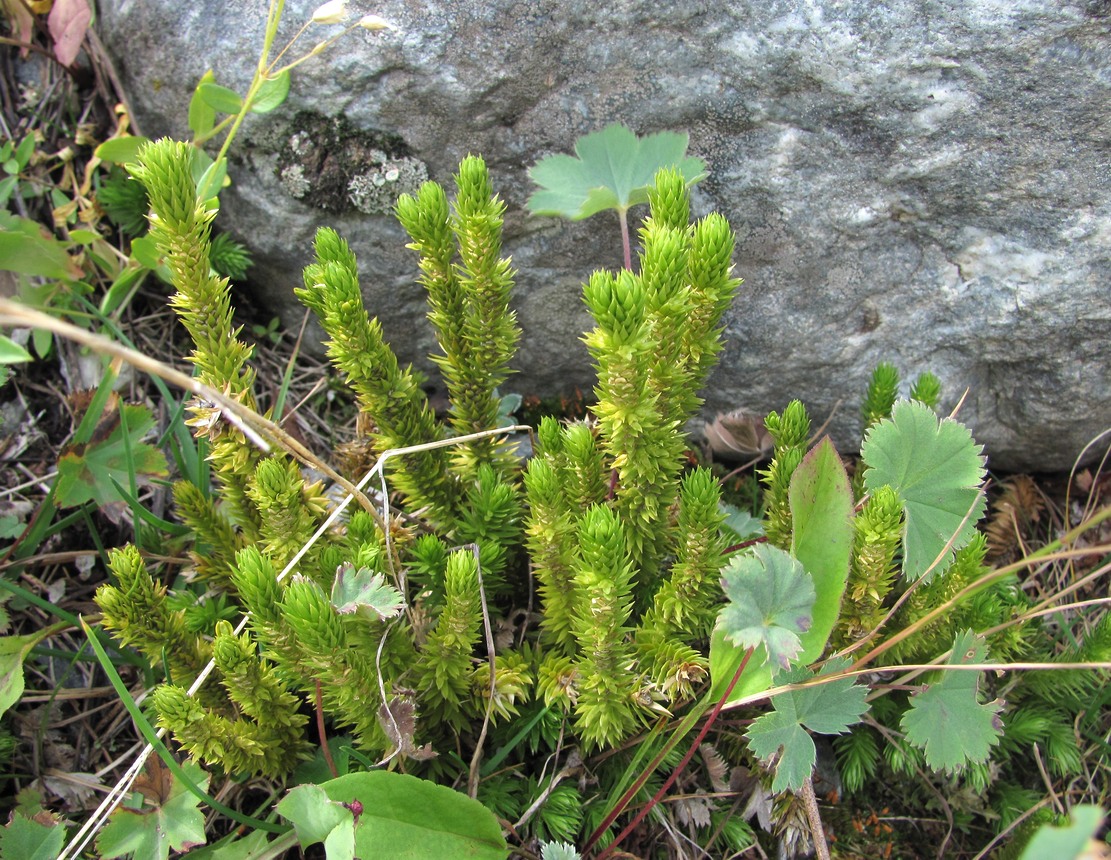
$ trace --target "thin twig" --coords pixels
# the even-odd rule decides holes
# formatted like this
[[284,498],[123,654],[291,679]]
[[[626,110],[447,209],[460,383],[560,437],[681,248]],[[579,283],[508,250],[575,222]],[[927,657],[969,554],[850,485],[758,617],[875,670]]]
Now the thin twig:
[[469,548],[473,554],[475,561],[481,608],[490,669],[489,699],[485,710],[483,722],[470,763],[468,783],[468,796],[476,800],[480,776],[480,766],[484,744],[489,726],[496,693],[496,673],[495,646],[484,587],[482,572],[479,556],[479,548],[477,544],[469,544],[462,548]]
[[798,793],[803,803],[810,826],[814,850],[818,860],[830,860],[830,854],[812,782],[812,778],[809,774],[804,780],[801,788]]
[[[615,850],[616,846],[634,830],[660,800],[677,779],[696,752],[729,698],[735,686],[747,666],[754,649],[749,647],[724,692],[707,717],[699,733],[683,758],[657,792],[650,802],[643,807],[634,818],[615,838],[599,856],[598,860],[604,860]],[[600,826],[591,837],[585,850],[589,850],[605,830]]]
[[337,778],[339,774],[330,751],[324,720],[324,716],[322,696],[322,688],[319,678],[314,679],[315,687],[315,701],[316,721],[323,757],[333,777]]

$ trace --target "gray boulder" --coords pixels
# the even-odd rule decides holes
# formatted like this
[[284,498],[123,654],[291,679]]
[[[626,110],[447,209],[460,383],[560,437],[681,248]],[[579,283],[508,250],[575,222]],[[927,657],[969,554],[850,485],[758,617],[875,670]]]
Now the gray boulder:
[[[222,224],[256,251],[253,285],[289,324],[302,316],[293,295],[318,225],[336,226],[359,254],[368,305],[381,319],[399,355],[426,368],[433,348],[413,257],[388,209],[394,196],[427,176],[447,183],[462,155],[483,154],[507,207],[505,246],[518,272],[516,305],[524,335],[511,390],[548,395],[593,385],[588,357],[578,338],[589,324],[579,290],[594,268],[620,265],[619,225],[609,213],[578,224],[527,215],[528,167],[545,154],[571,151],[576,137],[618,120],[641,134],[664,129],[690,132],[690,152],[707,160],[711,175],[695,190],[696,215],[716,209],[729,217],[738,235],[737,272],[746,281],[728,317],[721,363],[706,391],[707,414],[741,407],[760,413],[800,397],[846,452],[859,442],[858,405],[872,367],[887,359],[909,376],[930,368],[943,380],[947,408],[969,391],[960,412],[999,469],[1067,469],[1091,438],[1111,425],[1111,178],[1111,8],[1106,1],[923,2],[919,0],[693,3],[502,0],[419,3],[384,0],[370,9],[398,28],[378,34],[357,30],[297,69],[288,102],[272,114],[250,118],[233,148],[233,187],[223,194]],[[257,61],[267,5],[261,0],[100,0],[99,32],[116,62],[143,133],[187,137],[186,108],[193,85],[210,66],[221,83],[243,92]],[[287,38],[310,16],[315,3],[288,0],[282,30]],[[311,29],[303,50],[337,28]]]

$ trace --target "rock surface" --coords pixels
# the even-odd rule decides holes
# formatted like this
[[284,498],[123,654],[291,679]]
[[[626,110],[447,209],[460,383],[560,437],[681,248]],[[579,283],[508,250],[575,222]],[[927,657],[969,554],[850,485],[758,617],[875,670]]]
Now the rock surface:
[[[578,296],[591,269],[621,263],[617,220],[605,214],[577,224],[528,216],[528,167],[545,154],[571,151],[576,137],[618,120],[642,134],[664,129],[690,132],[690,152],[707,160],[711,175],[695,191],[696,214],[716,209],[729,217],[738,235],[737,272],[746,281],[727,319],[726,348],[707,392],[707,411],[781,409],[792,396],[804,400],[819,423],[832,412],[831,432],[842,451],[859,443],[858,404],[872,366],[887,359],[909,376],[930,368],[942,379],[946,408],[969,389],[960,413],[999,469],[1066,469],[1090,439],[1111,424],[1111,7],[1107,1],[834,0],[667,4],[630,0],[606,4],[556,0],[384,0],[370,9],[398,27],[380,34],[357,30],[297,69],[289,102],[267,117],[251,117],[233,148],[233,187],[224,193],[221,223],[257,251],[254,284],[291,324],[301,316],[293,296],[317,225],[335,225],[359,254],[367,297],[400,355],[427,368],[432,348],[413,256],[382,202],[427,176],[446,183],[463,154],[484,154],[507,208],[506,247],[518,272],[516,306],[525,335],[511,390],[544,394],[591,387],[593,374],[579,337],[589,322]],[[188,136],[185,112],[193,85],[210,66],[220,83],[243,92],[257,61],[265,16],[263,0],[101,0],[99,25],[144,134]],[[288,0],[282,32],[288,37],[308,18],[315,4]],[[303,50],[338,28],[312,29]]]

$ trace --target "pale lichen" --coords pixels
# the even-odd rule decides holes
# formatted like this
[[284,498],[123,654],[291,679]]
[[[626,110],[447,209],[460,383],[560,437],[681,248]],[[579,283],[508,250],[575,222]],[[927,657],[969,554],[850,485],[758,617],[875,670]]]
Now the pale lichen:
[[374,152],[381,155],[381,161],[367,170],[352,177],[348,185],[348,199],[355,208],[366,214],[381,214],[391,212],[400,193],[416,193],[422,183],[428,179],[425,163],[409,157],[391,158],[383,152]]

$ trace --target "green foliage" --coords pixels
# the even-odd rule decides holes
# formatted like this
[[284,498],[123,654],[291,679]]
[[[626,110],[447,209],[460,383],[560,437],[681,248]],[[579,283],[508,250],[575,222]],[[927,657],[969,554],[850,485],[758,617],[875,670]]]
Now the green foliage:
[[721,611],[719,625],[724,637],[739,646],[752,649],[763,648],[766,661],[786,670],[803,646],[798,636],[810,628],[815,597],[813,581],[797,560],[787,553],[769,545],[758,545],[752,554],[733,559],[722,571],[724,591],[729,602]]
[[[255,405],[251,390],[255,372],[246,364],[253,348],[238,339],[239,329],[233,326],[229,281],[213,274],[210,261],[211,248],[210,227],[216,212],[198,192],[193,173],[193,147],[164,139],[144,146],[129,171],[146,186],[151,202],[151,237],[163,255],[177,291],[170,301],[195,343],[190,360],[196,367],[199,380],[251,409]],[[223,498],[231,518],[239,523],[249,539],[257,536],[258,519],[247,498],[248,486],[260,457],[238,428],[226,421],[217,405],[193,400],[189,409],[191,416],[185,423],[209,438],[213,467],[223,488]]]
[[345,562],[336,573],[331,595],[332,604],[341,615],[358,612],[381,619],[396,617],[405,607],[404,597],[398,590],[387,584],[383,574],[364,567],[357,569],[349,562]]
[[211,655],[210,645],[187,631],[182,610],[171,611],[166,595],[167,589],[154,581],[137,548],[130,546],[109,552],[109,565],[117,584],[106,584],[97,589],[96,600],[103,614],[102,623],[106,629],[114,631],[122,644],[139,648],[155,666],[165,662],[170,675],[180,683],[189,684],[195,679]]
[[[332,230],[323,227],[315,239],[316,262],[304,270],[304,288],[294,292],[317,316],[328,337],[328,355],[355,394],[363,411],[374,416],[377,431],[374,439],[380,451],[432,442],[443,436],[421,387],[424,380],[410,369],[400,369],[396,357],[385,341],[380,324],[366,313],[359,284],[357,263],[347,244]],[[429,508],[432,519],[451,523],[460,492],[447,467],[444,449],[431,449],[394,458],[391,480],[413,508]]]
[[560,842],[543,842],[541,845],[541,860],[579,860],[580,856],[571,844]]
[[881,420],[890,417],[891,411],[898,396],[899,374],[895,366],[886,362],[881,362],[874,368],[861,408],[864,430],[866,431]]
[[59,507],[74,507],[89,501],[105,506],[121,499],[117,485],[127,488],[134,483],[146,483],[155,478],[167,476],[166,457],[155,447],[141,440],[154,428],[154,418],[146,406],[120,404],[116,415],[110,415],[103,419],[87,443],[76,443],[65,449],[59,458],[55,498]]
[[[687,186],[693,185],[705,176],[705,166],[701,159],[686,156],[688,138],[686,134],[662,132],[639,137],[620,124],[611,124],[602,131],[578,138],[575,145],[576,156],[556,155],[545,157],[530,169],[530,177],[543,189],[530,196],[528,207],[535,214],[561,216],[577,221],[611,208],[622,214],[634,205],[647,202],[657,173],[661,168],[675,167],[680,171]],[[685,227],[688,218],[682,217],[680,226]]]
[[852,542],[853,500],[848,476],[831,442],[826,437],[807,453],[792,475],[788,491],[792,523],[791,553],[813,578],[816,594],[812,624],[803,639],[805,661],[821,655],[838,618],[849,571]]
[[[855,685],[849,677],[782,693],[772,699],[774,711],[756,719],[746,733],[753,753],[767,764],[774,762],[774,778],[771,791],[798,790],[810,776],[816,762],[817,753],[813,741],[804,729],[824,734],[842,734],[868,710],[866,702],[867,688]],[[818,676],[813,676],[803,668],[777,674],[776,683],[795,684],[835,673],[848,665],[847,661],[829,661]]]
[[497,821],[491,813],[476,801],[448,788],[404,774],[378,771],[345,775],[317,786],[303,785],[290,792],[278,805],[278,812],[294,824],[302,847],[322,842],[340,857],[389,857],[416,860],[432,857],[465,857],[477,860],[504,860],[508,850]]
[[[801,651],[796,658],[805,665],[820,656],[836,624],[848,573],[851,544],[852,497],[845,469],[827,439],[818,445],[790,469],[790,479],[785,493],[787,506],[783,513],[784,521],[792,523],[791,559],[807,572],[815,593],[811,624],[800,637]],[[710,659],[715,691],[720,694],[740,664],[742,653],[726,644],[720,621],[712,637]],[[731,701],[768,689],[772,680],[772,667],[759,659],[732,690]],[[795,440],[804,438],[808,424],[803,411],[789,407],[785,414],[786,421],[794,426]],[[794,459],[786,456],[781,462]],[[771,471],[777,471],[774,462]]]
[[0,364],[7,365],[29,362],[33,360],[33,356],[22,347],[6,336],[0,335]]
[[[130,855],[147,860],[168,860],[171,851],[183,851],[205,843],[204,814],[199,808],[199,799],[172,774],[163,770],[158,759],[152,759],[148,766],[148,775],[136,781],[135,786],[145,801],[141,809],[118,807],[96,839],[98,854],[104,860]],[[209,779],[195,763],[186,763],[184,767],[189,776],[204,789]]]
[[[434,358],[441,370],[452,403],[450,424],[456,433],[461,435],[497,427],[501,400],[496,389],[509,376],[508,362],[521,335],[508,301],[514,278],[507,258],[500,257],[504,204],[494,195],[484,161],[473,156],[463,159],[455,179],[457,194],[450,212],[443,189],[434,183],[424,183],[417,197],[402,194],[397,201],[397,216],[414,242],[409,246],[421,254],[420,266],[430,305],[429,318],[435,328],[443,354]],[[511,462],[503,441],[493,437],[460,447],[454,454],[464,477],[483,463],[494,463],[505,473]]]
[[[404,448],[385,467],[407,519],[358,511],[303,552],[330,504],[286,453],[257,454],[213,404],[193,403],[190,424],[211,442],[218,499],[187,483],[174,492],[179,512],[196,534],[197,575],[223,594],[202,613],[193,601],[170,601],[136,553],[113,554],[114,583],[97,594],[106,625],[168,675],[151,699],[183,748],[229,774],[287,775],[309,752],[304,730],[309,702],[368,756],[441,780],[478,784],[478,796],[510,821],[530,810],[525,838],[574,840],[606,814],[575,785],[537,776],[533,765],[556,749],[613,752],[643,727],[695,700],[709,671],[711,696],[690,710],[691,723],[733,681],[748,649],[754,651],[729,700],[752,702],[776,683],[819,682],[773,696],[773,710],[755,719],[747,735],[751,755],[774,769],[773,790],[800,789],[816,764],[811,732],[842,734],[865,713],[867,688],[853,685],[845,658],[828,659],[816,677],[809,668],[828,647],[857,648],[869,633],[879,661],[937,658],[961,629],[950,665],[998,659],[1051,645],[1005,622],[1028,605],[1012,581],[998,581],[957,602],[955,596],[983,575],[984,543],[974,530],[983,509],[983,459],[965,427],[933,414],[941,390],[935,377],[920,376],[909,402],[897,402],[898,375],[891,367],[878,369],[868,393],[860,500],[829,440],[810,446],[810,418],[797,400],[765,421],[776,447],[763,477],[766,520],[746,523],[727,509],[710,471],[687,466],[684,427],[702,403],[697,395],[720,351],[722,316],[740,282],[730,275],[734,235],[719,215],[690,224],[689,175],[681,168],[653,170],[641,196],[629,174],[614,172],[604,193],[583,183],[598,153],[632,145],[614,135],[582,147],[563,189],[576,217],[648,201],[638,270],[594,271],[582,293],[595,325],[583,338],[599,377],[590,422],[541,421],[532,458],[524,467],[501,435],[442,446],[451,437],[506,425],[504,386],[520,335],[511,308],[512,270],[500,247],[504,211],[480,158],[461,163],[452,197],[435,182],[398,201],[397,214],[415,249],[450,405],[442,423],[428,404],[420,374],[401,366],[363,300],[355,257],[336,232],[322,228],[298,296],[322,321],[332,362],[357,399],[377,453]],[[847,789],[858,788],[881,772],[909,777],[928,767],[982,795],[995,788],[993,762],[1038,744],[1061,776],[1077,768],[1079,751],[1068,733],[1068,712],[1031,684],[1012,738],[999,743],[999,705],[979,702],[980,674],[946,667],[911,698],[877,684],[874,719],[893,739],[862,726],[835,742]],[[152,235],[175,281],[174,306],[194,339],[197,376],[253,409],[250,352],[233,323],[227,281],[213,273],[211,171],[200,188],[189,148],[163,141],[144,147],[131,170],[150,188]],[[377,856],[379,834],[458,857],[427,833],[428,814],[412,821],[413,805],[437,806],[425,788],[382,786],[399,797],[366,809],[370,783],[358,782],[358,814],[335,791],[308,788],[282,802],[305,844],[322,841],[338,856]],[[589,764],[600,797],[618,798],[631,781],[634,765]],[[245,107],[208,80],[191,110],[200,129],[222,108]],[[218,669],[194,702],[183,690],[211,655]],[[725,559],[731,529],[768,538]],[[653,764],[633,795],[646,801],[663,783]],[[237,606],[249,615],[248,633],[233,636],[224,620]],[[478,851],[505,854],[496,822]],[[478,772],[477,738],[485,739],[489,770]],[[1087,660],[1111,639],[1097,628]],[[727,838],[742,848],[752,833],[743,827]],[[926,623],[921,619],[950,600],[957,604]],[[890,609],[901,588],[910,589],[893,616]],[[1079,674],[1070,694],[1090,690]]]
[[1060,860],[1072,860],[1088,856],[1090,842],[1095,836],[1105,817],[1104,811],[1095,805],[1081,805],[1072,808],[1068,826],[1055,827],[1051,825],[1044,825],[1027,844],[1020,856],[1021,860],[1033,860],[1050,857]]
[[[656,219],[668,228],[686,230],[689,219],[689,188],[705,176],[705,165],[700,159],[686,156],[687,134],[661,132],[640,138],[623,126],[613,123],[600,132],[580,137],[576,143],[576,157],[561,154],[546,157],[530,169],[530,177],[542,188],[529,198],[528,207],[535,214],[560,216],[580,220],[608,209],[614,209],[619,216],[626,269],[632,270],[632,254],[627,217],[628,209],[635,205],[651,201]],[[678,186],[661,187],[660,174],[664,170],[676,178]]]
[[834,739],[834,749],[838,768],[846,791],[851,794],[860,791],[874,777],[880,762],[880,749],[874,730],[863,726],[855,726],[849,732]]
[[870,491],[886,485],[895,489],[904,503],[905,519],[903,570],[909,580],[932,575],[945,568],[949,559],[972,539],[976,524],[987,507],[981,487],[984,475],[984,461],[967,428],[950,419],[941,420],[924,404],[907,401],[895,404],[891,419],[882,421],[868,431],[860,453],[868,468],[865,474],[865,485]]
[[885,601],[893,586],[898,572],[896,561],[902,543],[903,525],[903,506],[895,490],[889,486],[882,486],[871,493],[858,514],[853,520],[854,542],[851,556],[852,562],[835,642],[840,646],[846,646],[856,642],[878,628],[886,612]]
[[49,635],[49,629],[34,633],[20,636],[8,636],[0,637],[0,714],[4,713],[20,699],[24,690],[23,664],[31,650]]
[[941,382],[933,373],[923,372],[915,381],[909,395],[910,400],[920,402],[931,409],[936,410],[939,404],[941,389]]
[[147,216],[149,208],[149,201],[146,190],[143,184],[134,180],[124,171],[118,167],[113,167],[102,180],[96,195],[96,200],[111,222],[126,234],[133,237],[144,235],[148,230]]
[[[987,761],[992,746],[996,744],[1003,727],[997,715],[1003,705],[999,702],[982,704],[977,698],[979,671],[944,671],[923,690],[911,698],[910,707],[903,716],[902,725],[910,741],[923,749],[927,763],[935,770],[955,771],[971,763]],[[982,640],[978,640],[970,630],[956,637],[948,663],[954,666],[982,663],[988,652]]]
[[[21,810],[14,810],[6,826],[0,829],[0,858],[21,858],[21,860],[56,860],[62,850],[65,838],[65,830],[61,823],[48,813],[41,813],[32,818]],[[41,820],[45,816],[49,821]]]
[[6,205],[12,196],[21,197],[26,194],[34,194],[33,184],[25,182],[21,185],[20,176],[29,166],[36,149],[34,132],[28,132],[18,144],[13,139],[9,139],[0,144],[0,167],[5,175],[0,181],[0,204]]
[[792,475],[804,456],[810,431],[810,420],[805,408],[800,401],[795,400],[790,403],[781,415],[772,411],[765,420],[765,424],[774,441],[774,450],[771,464],[759,473],[765,485],[765,533],[771,545],[788,550],[791,541],[792,527],[788,494]]
[[217,273],[232,280],[242,280],[252,264],[251,256],[246,246],[234,240],[226,233],[220,233],[213,238],[210,248],[210,262]]
[[197,366],[199,379],[217,389],[229,385],[234,396],[246,396],[255,375],[246,365],[252,349],[236,339],[238,329],[233,329],[228,281],[211,275],[211,253],[210,226],[215,214],[198,194],[192,172],[192,148],[185,144],[162,139],[140,150],[137,163],[130,166],[131,173],[145,185],[151,201],[151,235],[166,259],[178,291],[172,301],[196,346],[190,360]]

